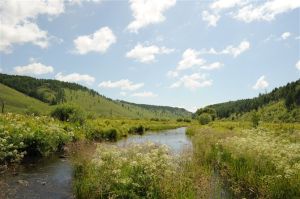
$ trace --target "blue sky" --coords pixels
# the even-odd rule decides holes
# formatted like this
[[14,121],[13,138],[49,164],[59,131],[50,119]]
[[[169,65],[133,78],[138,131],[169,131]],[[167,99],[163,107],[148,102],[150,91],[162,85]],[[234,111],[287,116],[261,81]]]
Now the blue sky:
[[1,11],[0,72],[11,74],[15,74],[77,82],[95,90],[107,97],[141,103],[176,106],[183,107],[191,111],[209,104],[231,100],[253,97],[289,82],[299,79],[300,75],[300,9],[300,2],[292,0],[248,1],[243,0],[193,1],[177,1],[173,0],[157,1],[141,1],[137,0],[121,1],[82,0],[70,1],[57,0],[51,1],[38,0],[32,1],[17,1],[5,0],[0,3]]

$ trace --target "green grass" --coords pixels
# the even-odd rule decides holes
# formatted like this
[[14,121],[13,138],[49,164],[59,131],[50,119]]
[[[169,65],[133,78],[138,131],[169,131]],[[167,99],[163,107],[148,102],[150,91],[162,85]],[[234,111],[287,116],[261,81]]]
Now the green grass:
[[201,126],[194,126],[189,128],[188,133],[192,138],[195,155],[199,157],[199,165],[205,166],[212,169],[217,169],[224,181],[238,198],[295,198],[300,195],[300,143],[300,128],[299,124],[283,124],[261,123],[257,129],[251,128],[248,122],[214,122],[209,125]]
[[24,113],[32,111],[37,111],[41,113],[45,114],[49,113],[51,109],[49,105],[33,98],[25,95],[24,94],[13,89],[2,84],[0,84],[0,97],[4,100],[5,104],[5,112],[9,112]]
[[[84,110],[91,116],[98,117],[126,118],[170,118],[174,119],[179,117],[180,115],[174,113],[169,111],[164,111],[164,108],[158,108],[154,110],[129,103],[120,102],[118,101],[110,100],[102,96],[92,94],[86,91],[65,89],[66,102],[76,104],[80,106]],[[182,109],[182,114],[187,116],[187,118],[192,115],[188,112]]]

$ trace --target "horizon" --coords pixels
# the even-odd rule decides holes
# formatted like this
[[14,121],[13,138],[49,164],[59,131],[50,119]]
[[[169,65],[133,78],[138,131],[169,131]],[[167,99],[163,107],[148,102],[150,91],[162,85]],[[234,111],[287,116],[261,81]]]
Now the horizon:
[[[196,111],[197,110],[193,111],[188,110],[183,107],[171,106],[166,105],[152,104],[137,103],[129,101],[127,101],[120,99],[113,99],[106,96],[91,88],[83,84],[82,84],[75,82],[66,82],[69,83],[74,83],[92,90],[98,93],[98,95],[104,96],[104,97],[112,100],[121,102],[123,101],[127,103],[136,104],[144,105],[157,106],[169,107],[183,109],[191,113],[195,113]],[[232,101],[241,100],[252,99],[257,97],[261,94],[267,94],[271,92],[276,88],[278,88],[286,85],[281,85],[277,87],[276,87],[271,90],[267,92],[266,91],[263,93],[259,93],[259,95],[255,96],[252,98],[242,98],[234,100],[232,100],[210,104],[206,105],[205,107],[212,105],[220,104]],[[24,75],[24,76],[38,79],[45,80],[52,80],[59,81],[61,80],[53,79],[48,79],[38,78],[30,76],[28,76]],[[13,75],[20,76],[22,75],[12,74],[7,74],[5,75]],[[300,80],[300,79],[296,79],[298,80],[294,80],[290,82],[287,83],[295,82],[299,80]],[[203,107],[199,107],[196,109],[203,108],[204,108],[204,106]],[[5,74],[1,72],[0,73],[1,74]]]
[[[94,90],[100,94],[115,100],[123,100],[133,103],[177,107],[193,112],[198,108],[213,104],[256,97],[261,93],[270,92],[275,88],[299,79],[300,75],[300,18],[299,14],[300,2],[275,0],[269,1],[244,1],[240,0],[230,1],[219,0],[215,1],[150,1],[146,5],[134,0],[128,1],[66,1],[60,0],[51,2],[36,0],[34,5],[27,1],[10,1],[6,0],[1,3],[1,37],[0,50],[1,56],[0,73],[18,75],[24,75],[42,79],[52,79],[77,83]],[[144,17],[143,12],[147,14],[150,18]]]

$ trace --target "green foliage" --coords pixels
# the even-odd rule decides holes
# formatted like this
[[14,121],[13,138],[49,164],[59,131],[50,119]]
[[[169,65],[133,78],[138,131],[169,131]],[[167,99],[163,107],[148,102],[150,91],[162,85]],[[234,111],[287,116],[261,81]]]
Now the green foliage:
[[227,118],[234,114],[241,114],[255,110],[257,110],[261,107],[268,105],[268,104],[280,101],[285,101],[286,109],[291,110],[300,105],[300,80],[289,83],[285,86],[280,87],[275,89],[271,92],[266,94],[261,94],[257,97],[252,99],[246,99],[234,101],[227,102],[208,106],[209,108],[213,108],[216,110],[218,118]]
[[39,155],[46,156],[53,152],[58,150],[66,143],[72,140],[74,135],[74,131],[67,131],[62,124],[58,123],[51,118],[43,116],[44,117],[30,116],[25,116],[6,113],[8,114],[0,114],[0,164],[8,162],[14,162],[22,160],[25,154],[34,155]]
[[217,168],[219,173],[226,183],[232,190],[235,194],[235,198],[296,198],[300,193],[300,181],[299,152],[300,148],[299,141],[300,126],[293,124],[261,124],[259,129],[246,129],[251,128],[236,122],[231,124],[235,130],[228,131],[226,126],[229,126],[231,122],[215,122],[213,128],[204,128],[194,127],[190,128],[189,134],[194,135],[192,138],[195,155],[201,157],[198,164],[205,165],[210,168]]
[[252,126],[255,128],[259,125],[260,117],[259,115],[255,110],[252,114],[251,118]]
[[78,107],[73,105],[67,104],[63,104],[58,106],[51,112],[51,116],[61,121],[71,122],[76,123],[83,124],[85,120],[85,117],[83,111]]
[[184,162],[172,156],[166,147],[162,146],[157,146],[151,143],[140,145],[133,145],[125,148],[109,145],[98,145],[96,153],[91,160],[80,161],[75,164],[74,179],[74,187],[76,198],[88,198],[92,199],[99,198],[195,198],[195,192],[193,176],[186,172],[185,167],[191,161],[182,158]]
[[216,120],[215,119],[217,115],[216,110],[212,108],[206,107],[205,108],[201,108],[196,111],[195,114],[196,117],[201,116],[199,115],[206,113],[204,114],[208,114],[210,115],[212,120]]
[[202,113],[202,114],[198,116],[198,120],[201,125],[204,125],[209,124],[212,120],[211,114],[207,113]]

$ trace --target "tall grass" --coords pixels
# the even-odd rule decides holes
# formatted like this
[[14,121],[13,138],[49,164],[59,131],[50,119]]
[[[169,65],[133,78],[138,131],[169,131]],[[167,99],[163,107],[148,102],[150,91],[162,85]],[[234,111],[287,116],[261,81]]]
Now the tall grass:
[[165,198],[196,198],[196,190],[194,184],[194,174],[190,168],[192,164],[191,158],[181,158],[171,155],[169,150],[164,146],[158,146],[152,143],[148,143],[140,145],[134,145],[124,148],[108,145],[99,144],[95,154],[90,160],[81,161],[77,162],[75,167],[74,186],[76,198]]
[[200,160],[201,165],[205,165],[214,169],[218,169],[220,174],[237,197],[264,198],[294,198],[300,196],[300,142],[299,144],[300,133],[299,128],[293,128],[288,124],[283,124],[281,129],[278,125],[267,124],[257,129],[245,129],[241,130],[240,124],[234,123],[222,123],[219,127],[217,122],[209,127],[191,127],[188,133],[194,136],[192,138],[195,152],[198,157],[203,157]]

